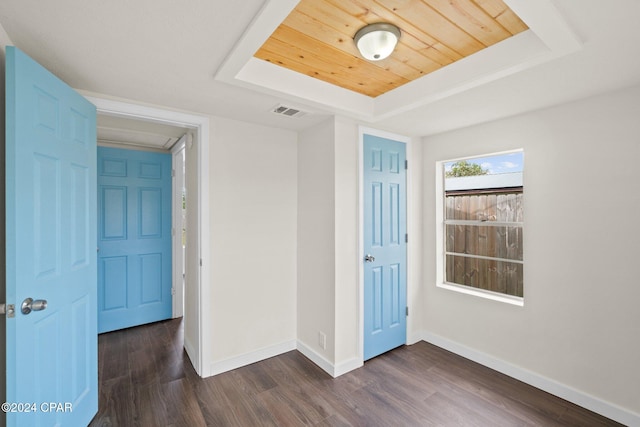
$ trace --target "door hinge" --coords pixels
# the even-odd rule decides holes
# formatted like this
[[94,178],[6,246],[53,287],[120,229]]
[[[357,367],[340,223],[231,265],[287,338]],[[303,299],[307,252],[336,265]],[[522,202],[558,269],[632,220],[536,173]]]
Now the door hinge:
[[7,318],[11,318],[15,317],[15,305],[13,304],[6,304],[2,303],[1,305],[0,303],[0,315],[6,315]]
[[410,315],[409,314],[409,309],[407,305],[406,310],[406,316]]
[[405,170],[409,169],[408,168],[408,160],[405,160],[404,167],[405,165]]
[[171,176],[174,177],[175,177],[175,169],[172,169],[171,172]]
[[175,295],[176,293],[175,287],[172,287],[171,290],[171,295]]
[[405,243],[408,243],[408,235],[406,232],[405,237]]
[[202,260],[201,258],[199,261],[200,266],[202,266],[203,265]]

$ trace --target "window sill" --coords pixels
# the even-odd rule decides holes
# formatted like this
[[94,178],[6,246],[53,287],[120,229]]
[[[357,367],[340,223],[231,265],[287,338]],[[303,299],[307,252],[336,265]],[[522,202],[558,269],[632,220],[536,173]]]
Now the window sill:
[[524,306],[524,298],[478,289],[466,286],[449,283],[438,283],[437,287],[450,290],[456,292],[479,297],[491,300],[519,306]]

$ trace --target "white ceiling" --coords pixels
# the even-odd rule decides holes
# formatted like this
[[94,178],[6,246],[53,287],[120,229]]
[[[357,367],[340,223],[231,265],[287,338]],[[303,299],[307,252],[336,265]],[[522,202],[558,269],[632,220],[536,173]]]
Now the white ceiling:
[[97,118],[97,139],[99,144],[106,145],[110,145],[114,144],[142,148],[148,148],[156,150],[167,151],[171,149],[184,134],[188,132],[188,129],[159,123],[134,119],[99,114]]
[[[390,115],[362,115],[341,107],[338,102],[318,102],[302,86],[294,94],[216,79],[226,61],[254,32],[261,13],[276,1],[245,0],[236,2],[217,0],[192,0],[188,2],[169,0],[55,0],[1,0],[0,5],[0,21],[13,43],[75,88],[137,101],[297,130],[310,126],[336,113],[357,118],[376,127],[408,135],[427,135],[565,102],[640,83],[640,27],[636,24],[640,13],[640,0],[535,0],[551,4],[582,46],[578,51],[478,84],[413,103],[411,108],[392,111]],[[269,112],[279,102],[312,113],[298,118],[277,116]],[[507,0],[516,3],[531,0]]]

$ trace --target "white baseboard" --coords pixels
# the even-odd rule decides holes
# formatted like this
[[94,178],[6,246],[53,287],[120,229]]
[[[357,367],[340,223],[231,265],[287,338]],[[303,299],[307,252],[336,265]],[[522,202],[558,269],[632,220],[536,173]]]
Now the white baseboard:
[[321,355],[302,342],[298,340],[297,343],[297,350],[309,359],[315,364],[326,372],[334,378],[334,365],[326,359]]
[[344,374],[361,367],[365,364],[362,359],[356,358],[351,359],[340,363],[334,366],[334,372],[333,376],[334,378]]
[[[247,353],[220,361],[211,362],[210,367],[210,375],[215,375],[245,366],[293,350],[298,350],[304,355],[334,378],[345,373],[363,366],[363,362],[355,358],[335,365],[327,360],[308,346],[299,341],[292,340]],[[185,347],[189,356],[191,353],[185,340]]]
[[215,375],[270,358],[289,351],[296,350],[296,340],[292,340],[281,343],[260,349],[237,356],[220,361],[212,362],[211,361],[210,368],[211,375]]
[[419,332],[414,332],[407,334],[407,340],[406,345],[412,345],[420,341],[423,341],[423,332],[421,331],[417,331]]
[[592,411],[628,426],[640,426],[640,415],[575,389],[571,387],[504,361],[456,342],[428,332],[422,332],[423,340],[502,373]]
[[327,360],[321,355],[307,345],[300,341],[297,341],[297,350],[301,352],[307,358],[334,378],[335,378],[348,372],[363,366],[363,361],[355,358],[345,361],[335,365]]

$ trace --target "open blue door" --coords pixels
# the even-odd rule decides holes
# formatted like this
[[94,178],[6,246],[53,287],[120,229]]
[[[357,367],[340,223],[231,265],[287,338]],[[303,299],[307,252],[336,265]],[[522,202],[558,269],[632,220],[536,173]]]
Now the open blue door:
[[14,305],[14,316],[7,318],[6,360],[7,364],[7,401],[17,405],[8,407],[7,422],[8,426],[83,426],[88,424],[98,410],[97,371],[96,250],[96,110],[93,105],[18,49],[7,46],[6,57],[6,282],[6,303]]
[[98,270],[98,331],[101,333],[171,318],[172,314],[172,284],[171,191],[172,187],[171,166],[171,154],[104,147],[98,147],[98,241],[99,247]]
[[364,361],[369,359],[406,343],[406,306],[407,302],[406,281],[407,262],[406,225],[406,172],[405,168],[406,148],[404,143],[370,135],[364,135],[364,159],[363,163],[364,193],[364,269]]

